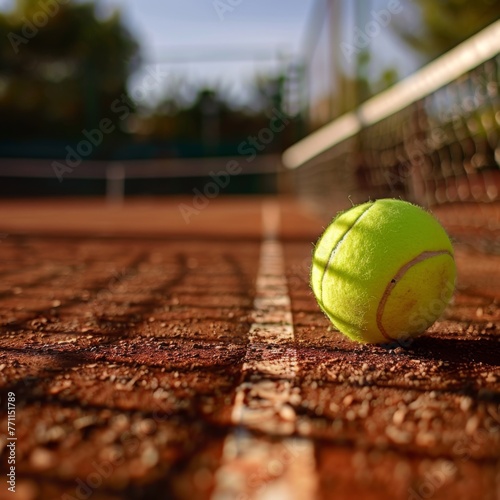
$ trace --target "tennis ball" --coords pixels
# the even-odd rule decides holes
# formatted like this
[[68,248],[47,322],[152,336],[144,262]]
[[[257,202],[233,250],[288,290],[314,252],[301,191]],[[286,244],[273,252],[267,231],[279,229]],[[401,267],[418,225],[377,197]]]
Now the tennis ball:
[[417,336],[426,330],[443,312],[453,294],[456,277],[456,269],[451,242],[443,228],[433,216],[421,208],[410,203],[393,199],[382,199],[359,205],[339,214],[326,229],[314,248],[311,275],[311,284],[313,292],[321,308],[337,329],[353,340],[365,343],[385,343]]

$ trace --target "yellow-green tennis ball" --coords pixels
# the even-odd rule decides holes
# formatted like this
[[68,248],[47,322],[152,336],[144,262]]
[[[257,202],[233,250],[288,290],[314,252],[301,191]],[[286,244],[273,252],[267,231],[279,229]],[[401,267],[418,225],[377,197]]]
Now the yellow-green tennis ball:
[[456,277],[456,269],[451,242],[443,228],[432,215],[419,207],[403,201],[391,199],[382,199],[359,205],[339,214],[327,228],[314,249],[311,277],[311,286],[319,305],[337,329],[352,339],[364,343],[385,343],[413,337],[425,331],[443,312],[453,294]]

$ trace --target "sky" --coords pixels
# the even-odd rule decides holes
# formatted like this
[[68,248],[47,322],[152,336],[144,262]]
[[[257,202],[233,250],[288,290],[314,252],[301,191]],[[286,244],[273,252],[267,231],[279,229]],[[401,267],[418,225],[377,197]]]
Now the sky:
[[[249,99],[250,84],[257,74],[276,72],[283,60],[296,60],[303,55],[306,40],[316,28],[312,22],[314,11],[325,0],[96,0],[100,14],[105,16],[117,8],[121,11],[125,23],[139,42],[144,63],[129,81],[129,91],[136,94],[139,99],[153,104],[175,88],[189,95],[190,89],[185,82],[191,82],[193,88],[202,84],[221,87],[228,97],[234,101]],[[415,69],[415,63],[401,47],[389,29],[384,29],[373,43],[378,49],[374,51],[373,68],[382,68],[389,65],[398,67],[403,76]],[[382,10],[390,0],[359,0],[362,6],[367,8],[366,19],[370,19],[369,10]],[[5,10],[13,4],[13,0],[0,0],[0,9]],[[340,0],[350,5],[351,0]]]
[[[205,82],[209,85],[220,85],[233,100],[248,98],[247,92],[255,74],[277,71],[281,60],[288,58],[298,60],[302,57],[307,40],[317,28],[313,21],[316,12],[321,10],[324,0],[143,0],[99,0],[103,12],[118,7],[123,12],[126,23],[141,42],[145,58],[150,65],[161,64],[163,72],[169,71],[173,78],[166,77],[166,82],[176,81],[180,76],[191,82]],[[397,67],[401,76],[406,76],[417,68],[418,62],[405,50],[390,29],[384,29],[376,39],[370,41],[374,49],[372,64],[373,72],[390,66]],[[364,21],[371,20],[371,12],[387,9],[388,0],[356,0],[366,11]],[[131,88],[140,87],[145,74],[142,69],[130,81]],[[166,89],[160,85],[147,94],[154,102]],[[167,64],[173,58],[193,61],[188,63]],[[340,0],[348,5],[353,0]],[[349,24],[354,20],[346,18],[345,23]],[[235,58],[246,59],[238,62]]]
[[[249,84],[255,74],[276,71],[281,58],[297,55],[300,51],[311,9],[315,0],[286,0],[286,10],[281,0],[173,0],[101,0],[100,4],[104,12],[115,7],[119,7],[130,30],[140,40],[144,61],[153,69],[160,70],[154,67],[160,65],[163,82],[148,91],[149,99],[154,100],[165,92],[165,86],[171,86],[181,78],[194,84],[220,85],[233,100],[248,98]],[[142,87],[147,73],[143,68],[130,81],[131,90]],[[191,62],[171,63],[172,59]]]

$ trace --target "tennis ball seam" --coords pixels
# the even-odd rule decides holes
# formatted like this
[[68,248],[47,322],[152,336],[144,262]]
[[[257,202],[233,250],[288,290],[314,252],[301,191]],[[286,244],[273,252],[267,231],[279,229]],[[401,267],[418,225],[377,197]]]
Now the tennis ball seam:
[[[416,205],[401,200],[386,199],[369,202],[352,208],[357,210],[351,214],[349,210],[338,214],[326,229],[316,245],[311,270],[311,286],[321,308],[333,325],[349,338],[362,342],[378,343],[416,336],[421,333],[441,315],[452,293],[450,287],[456,279],[456,266],[449,237],[439,223],[432,224],[428,217],[435,219],[430,212]],[[364,214],[376,204],[374,209],[363,219]]]
[[330,254],[327,262],[323,270],[319,290],[320,294],[319,301],[325,310],[326,308],[323,301],[323,285],[326,275],[327,271],[332,263],[334,257],[341,243],[346,237],[354,226],[375,204],[377,202],[374,202],[366,208],[353,222],[351,225],[341,237],[333,248]]
[[415,265],[423,261],[437,256],[448,255],[453,259],[453,256],[451,252],[447,250],[440,250],[438,251],[424,251],[402,266],[388,283],[381,298],[377,309],[376,318],[377,327],[383,336],[388,340],[392,341],[396,340],[387,333],[382,323],[382,318],[387,301],[389,298],[392,291],[408,270]]

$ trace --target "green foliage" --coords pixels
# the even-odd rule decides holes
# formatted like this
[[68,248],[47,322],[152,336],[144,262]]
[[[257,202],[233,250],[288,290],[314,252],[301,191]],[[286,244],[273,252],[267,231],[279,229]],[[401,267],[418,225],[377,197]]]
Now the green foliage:
[[[455,46],[483,28],[500,18],[500,2],[495,0],[408,0],[409,4],[414,6],[420,13],[422,28],[416,28],[414,23],[406,19],[395,25],[395,30],[409,46],[422,55],[425,60],[431,60]],[[411,16],[415,17],[415,12],[411,12]]]
[[[241,141],[269,126],[269,115],[274,108],[282,112],[285,105],[286,75],[258,77],[251,87],[253,110],[233,102],[224,89],[197,87],[177,75],[171,75],[166,83],[170,88],[162,102],[150,108],[131,109],[132,113],[119,121],[115,110],[113,103],[118,99],[130,109],[133,105],[127,96],[126,85],[128,77],[138,62],[138,44],[124,26],[118,12],[106,18],[97,16],[94,3],[61,3],[57,0],[19,0],[14,10],[0,15],[0,39],[5,40],[0,46],[0,141],[60,140],[62,144],[82,140],[82,129],[96,129],[103,118],[111,118],[116,126],[114,138],[108,137],[96,154],[112,154],[117,145],[148,142],[190,144],[196,145],[206,154],[216,154],[217,148],[225,143],[235,149]],[[292,122],[269,146],[268,150],[279,150],[296,140],[296,123]],[[121,124],[126,124],[128,136],[119,135]],[[50,4],[52,9],[44,8]]]
[[[217,154],[218,149],[236,148],[241,141],[246,140],[248,136],[255,136],[260,130],[269,126],[270,117],[276,109],[286,115],[284,107],[285,99],[284,93],[286,77],[282,74],[273,77],[260,75],[254,81],[251,88],[252,97],[251,108],[246,105],[232,102],[223,88],[202,87],[191,89],[189,83],[180,77],[170,88],[163,101],[157,106],[140,110],[134,121],[134,130],[138,135],[153,141],[164,140],[182,143],[188,141],[202,146],[205,154]],[[266,152],[279,151],[296,141],[299,127],[299,120],[293,120],[283,131],[276,135],[275,140],[266,147]],[[192,92],[191,100],[185,95]],[[238,154],[235,149],[232,154]]]
[[[125,87],[127,78],[131,70],[131,63],[137,55],[138,45],[124,27],[118,12],[105,19],[98,18],[92,3],[79,4],[71,3],[61,4],[55,0],[24,0],[17,2],[15,10],[0,16],[0,38],[5,41],[0,45],[0,112],[3,119],[0,125],[0,132],[4,138],[43,136],[66,138],[77,137],[84,127],[95,127],[100,119],[109,114],[109,108],[114,99],[126,92]],[[52,4],[52,9],[42,8],[48,4]]]

